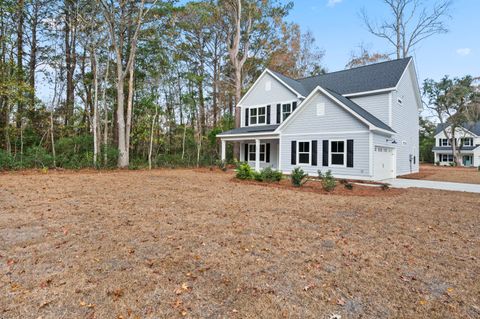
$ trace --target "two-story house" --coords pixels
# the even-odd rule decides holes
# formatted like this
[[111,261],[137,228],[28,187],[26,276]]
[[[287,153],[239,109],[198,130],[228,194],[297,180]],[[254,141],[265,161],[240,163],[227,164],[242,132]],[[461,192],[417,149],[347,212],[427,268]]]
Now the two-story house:
[[300,167],[310,175],[317,175],[318,170],[331,170],[335,177],[352,179],[381,180],[411,173],[418,172],[419,133],[418,112],[421,107],[421,98],[413,58],[404,58],[305,78],[293,79],[276,72],[266,69],[237,104],[241,109],[241,127],[217,135],[222,141],[222,159],[225,159],[226,142],[240,143],[240,160],[247,162],[257,170],[269,166],[288,174],[296,167]]
[[[461,165],[468,167],[473,166],[477,167],[480,166],[480,121],[473,123],[466,123],[456,129],[455,145],[460,148],[461,160]],[[432,150],[434,154],[435,162],[441,165],[453,165],[454,161],[454,157],[453,155],[451,133],[449,124],[440,124],[436,126],[435,137],[435,145]]]

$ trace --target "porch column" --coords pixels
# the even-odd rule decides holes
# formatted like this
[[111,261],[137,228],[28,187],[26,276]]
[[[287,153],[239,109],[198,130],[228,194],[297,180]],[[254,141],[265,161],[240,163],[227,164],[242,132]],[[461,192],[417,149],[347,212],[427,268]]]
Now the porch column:
[[221,160],[224,161],[225,161],[226,157],[226,140],[223,140],[222,138],[221,143]]
[[256,154],[255,155],[255,169],[257,172],[260,171],[260,139],[255,139],[255,145],[256,143],[255,150]]

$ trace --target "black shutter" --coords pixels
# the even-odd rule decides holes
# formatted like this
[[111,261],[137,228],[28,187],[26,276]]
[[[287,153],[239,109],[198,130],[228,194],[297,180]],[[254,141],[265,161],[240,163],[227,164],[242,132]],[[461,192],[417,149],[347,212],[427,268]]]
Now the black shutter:
[[245,143],[244,146],[244,161],[247,162],[248,160],[248,147],[249,149],[248,143]]
[[277,104],[276,115],[277,115],[276,122],[278,124],[280,124],[281,120],[281,104]]
[[269,163],[270,161],[270,143],[266,143],[266,151],[265,149],[266,155],[265,153],[266,162]]
[[249,124],[249,108],[245,108],[245,126],[248,126]]
[[324,166],[328,166],[328,161],[329,145],[329,141],[327,140],[323,140],[322,151],[322,165]]
[[291,141],[291,163],[292,165],[296,165],[296,152],[297,154],[296,145],[296,141]]
[[348,141],[347,139],[347,167],[353,167],[354,162],[353,157],[354,159],[354,140],[349,139]]
[[311,151],[311,165],[316,166],[317,166],[317,140],[312,140],[311,145],[312,150]]
[[270,124],[271,110],[271,106],[269,105],[267,105],[267,108],[266,113],[267,111],[266,118],[266,124]]
[[292,103],[292,112],[295,111],[295,110],[297,106],[297,102],[296,101]]

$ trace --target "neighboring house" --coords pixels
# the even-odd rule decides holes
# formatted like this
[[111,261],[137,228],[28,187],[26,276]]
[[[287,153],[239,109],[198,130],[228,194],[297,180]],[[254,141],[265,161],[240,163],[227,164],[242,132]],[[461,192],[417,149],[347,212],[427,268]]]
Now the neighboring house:
[[[461,165],[466,167],[475,166],[480,166],[480,120],[479,122],[468,124],[464,124],[456,129],[456,145],[460,147],[461,161]],[[447,137],[450,136],[450,125],[446,124],[440,124],[436,126],[435,137],[435,145],[432,150],[434,153],[435,162],[441,165],[453,165],[454,161],[451,140]],[[447,132],[447,136],[445,135],[445,131]]]
[[225,159],[226,142],[240,142],[240,160],[247,162],[257,170],[269,166],[288,174],[296,167],[300,167],[310,175],[317,175],[318,170],[324,171],[331,170],[334,176],[340,178],[379,180],[391,178],[401,175],[418,172],[419,134],[418,112],[421,107],[421,99],[413,58],[406,58],[300,79],[293,79],[273,71],[266,69],[243,97],[238,104],[241,109],[241,127],[217,135],[222,141],[222,159]]

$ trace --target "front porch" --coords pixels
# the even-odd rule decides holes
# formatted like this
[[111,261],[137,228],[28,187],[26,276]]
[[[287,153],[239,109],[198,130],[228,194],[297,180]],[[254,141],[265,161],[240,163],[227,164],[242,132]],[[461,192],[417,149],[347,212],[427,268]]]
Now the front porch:
[[266,167],[270,167],[276,170],[280,170],[280,166],[279,137],[243,137],[241,138],[221,138],[221,157],[222,161],[226,160],[226,155],[227,143],[238,143],[240,147],[239,161],[246,162],[253,168],[258,171]]

